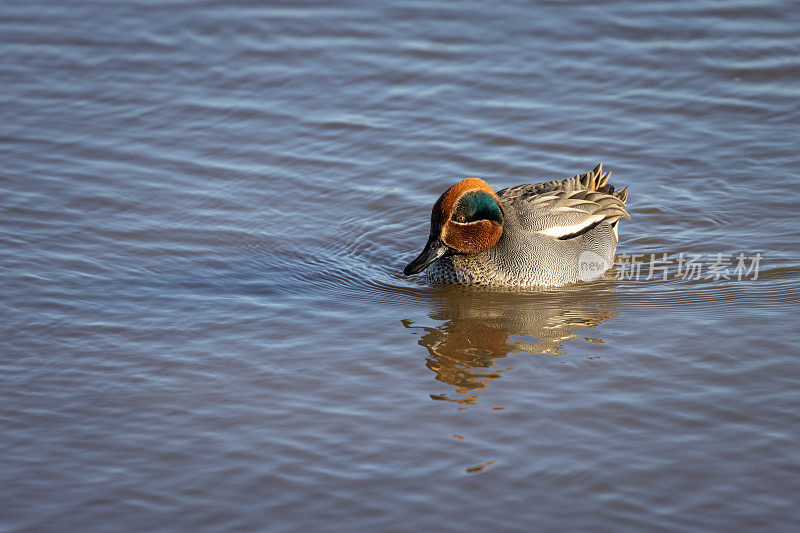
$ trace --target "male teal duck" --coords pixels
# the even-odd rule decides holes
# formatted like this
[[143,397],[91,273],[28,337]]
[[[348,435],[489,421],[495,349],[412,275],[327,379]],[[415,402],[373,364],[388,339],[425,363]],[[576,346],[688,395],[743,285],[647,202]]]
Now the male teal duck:
[[425,271],[429,282],[469,285],[514,286],[521,287],[556,286],[597,277],[613,264],[618,237],[618,225],[621,218],[630,218],[626,209],[627,187],[616,191],[608,181],[610,173],[604,173],[600,163],[594,170],[566,179],[514,186],[496,192],[480,178],[468,178],[447,189],[433,206],[429,239],[422,253],[404,268],[404,274],[409,275]]

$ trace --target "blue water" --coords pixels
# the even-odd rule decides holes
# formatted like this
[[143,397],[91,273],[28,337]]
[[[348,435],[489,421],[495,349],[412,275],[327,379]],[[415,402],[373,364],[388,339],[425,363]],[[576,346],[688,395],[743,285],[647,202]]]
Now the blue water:
[[[744,530],[795,531],[800,525],[800,369],[796,312],[800,294],[797,216],[800,121],[800,11],[794,1],[469,3],[334,3],[5,1],[0,6],[0,472],[0,529],[7,531],[208,530],[301,531]],[[585,172],[601,160],[617,186],[629,186],[630,220],[621,224],[618,267],[604,279],[561,289],[521,293],[440,288],[400,272],[426,242],[431,206],[440,193],[465,176],[481,176],[495,188]],[[677,262],[694,253],[704,269],[700,279],[685,279]],[[707,276],[718,253],[733,260],[726,281]],[[740,253],[759,270],[737,279],[734,257]],[[648,280],[651,253],[669,263]],[[630,254],[640,254],[641,276],[630,275]]]

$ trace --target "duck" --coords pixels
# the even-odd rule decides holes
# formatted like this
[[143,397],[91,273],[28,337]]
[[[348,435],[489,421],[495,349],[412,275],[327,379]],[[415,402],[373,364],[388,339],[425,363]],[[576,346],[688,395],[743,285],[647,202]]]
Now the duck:
[[609,182],[610,172],[604,172],[601,162],[593,170],[564,179],[512,186],[496,192],[481,178],[467,178],[448,188],[438,199],[432,208],[429,237],[423,251],[403,269],[406,276],[424,272],[429,283],[486,286],[527,287],[554,287],[598,278],[612,266],[619,237],[618,228],[621,218],[631,219],[625,206],[628,195],[627,187],[617,190]]

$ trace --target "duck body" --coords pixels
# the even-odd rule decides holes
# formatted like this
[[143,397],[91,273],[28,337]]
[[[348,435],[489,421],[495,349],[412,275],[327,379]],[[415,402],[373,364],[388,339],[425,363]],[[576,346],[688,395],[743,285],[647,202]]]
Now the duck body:
[[593,170],[570,178],[509,187],[496,193],[482,180],[471,178],[458,183],[446,191],[434,205],[428,243],[422,253],[405,268],[404,273],[411,274],[425,270],[428,282],[450,284],[529,287],[540,286],[557,286],[598,277],[613,264],[618,236],[618,223],[621,218],[630,218],[625,207],[627,189],[616,190],[608,182],[609,174],[602,171],[602,164]]

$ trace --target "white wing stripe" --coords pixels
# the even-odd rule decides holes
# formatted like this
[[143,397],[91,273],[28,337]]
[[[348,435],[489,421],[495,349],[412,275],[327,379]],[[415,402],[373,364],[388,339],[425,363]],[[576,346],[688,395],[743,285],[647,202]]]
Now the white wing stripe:
[[605,217],[605,215],[597,215],[589,217],[577,224],[566,226],[556,226],[544,229],[539,232],[545,235],[551,236],[556,238],[575,233],[597,222],[602,221]]
[[575,207],[562,206],[551,209],[551,212],[576,212],[585,214],[589,214],[587,213],[589,212],[584,209],[577,208]]

